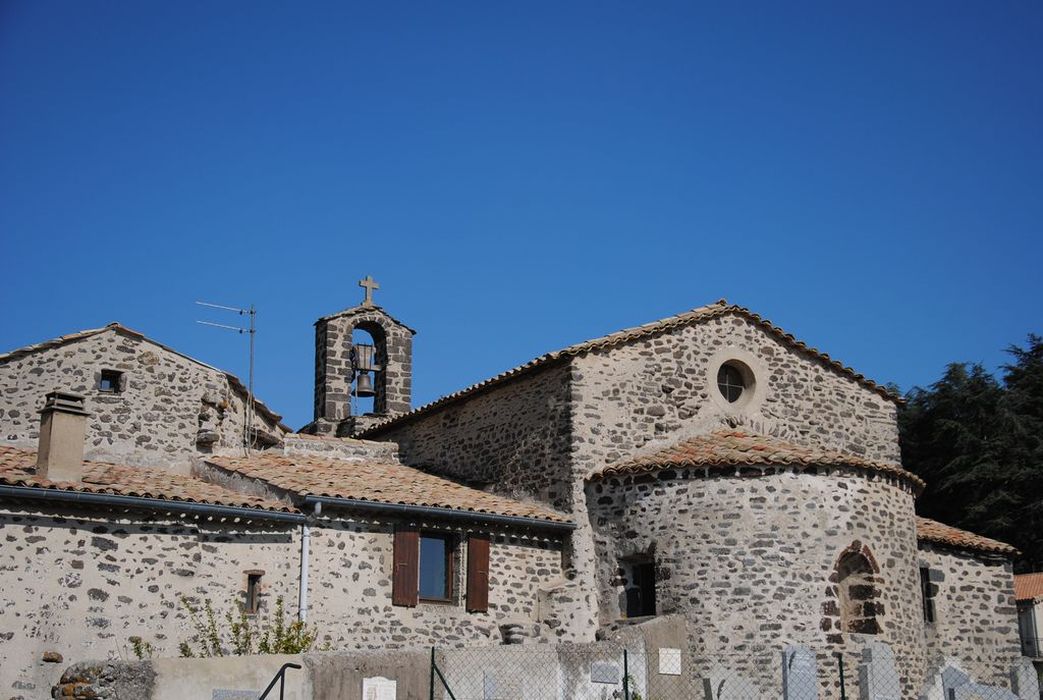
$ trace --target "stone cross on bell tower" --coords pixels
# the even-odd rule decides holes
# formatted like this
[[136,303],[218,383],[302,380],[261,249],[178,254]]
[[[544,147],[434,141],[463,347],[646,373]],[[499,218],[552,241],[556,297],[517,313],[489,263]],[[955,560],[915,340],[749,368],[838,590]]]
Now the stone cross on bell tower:
[[380,286],[369,274],[366,277],[358,282],[358,286],[365,289],[365,296],[361,306],[370,307],[374,306],[372,298],[374,291],[380,288]]

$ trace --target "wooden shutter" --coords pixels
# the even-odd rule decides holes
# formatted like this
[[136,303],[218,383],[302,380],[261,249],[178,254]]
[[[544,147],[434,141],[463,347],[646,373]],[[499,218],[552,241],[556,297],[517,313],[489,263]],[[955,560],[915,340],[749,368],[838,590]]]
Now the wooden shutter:
[[393,555],[394,563],[392,597],[393,605],[413,607],[417,605],[418,601],[419,569],[419,530],[414,527],[403,526],[395,528],[394,539],[394,551]]
[[489,564],[490,540],[488,535],[471,535],[468,539],[467,562],[467,612],[486,612],[488,608],[489,584]]

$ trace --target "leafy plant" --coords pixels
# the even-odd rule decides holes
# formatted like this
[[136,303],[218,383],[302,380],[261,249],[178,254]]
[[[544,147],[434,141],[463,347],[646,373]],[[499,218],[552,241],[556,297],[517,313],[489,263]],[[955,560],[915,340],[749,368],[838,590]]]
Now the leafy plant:
[[153,655],[154,650],[150,642],[145,641],[139,636],[132,636],[129,639],[133,653],[138,660],[151,659]]
[[220,657],[228,655],[237,656],[256,654],[297,654],[312,650],[318,635],[318,628],[297,620],[287,622],[284,602],[281,596],[276,599],[274,614],[262,620],[259,616],[248,616],[238,603],[233,601],[229,609],[221,616],[215,613],[209,600],[205,601],[202,609],[194,606],[182,595],[179,602],[187,611],[194,631],[192,638],[179,642],[179,652],[182,657]]

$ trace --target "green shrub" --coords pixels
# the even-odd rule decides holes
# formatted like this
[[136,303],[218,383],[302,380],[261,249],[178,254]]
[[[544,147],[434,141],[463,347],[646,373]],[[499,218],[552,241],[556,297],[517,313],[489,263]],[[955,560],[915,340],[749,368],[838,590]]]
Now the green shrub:
[[202,610],[192,605],[182,596],[179,603],[187,610],[194,632],[190,639],[179,642],[180,655],[187,658],[196,657],[200,658],[257,654],[297,654],[312,650],[318,635],[318,629],[296,619],[287,623],[284,602],[281,596],[277,598],[274,613],[262,620],[260,616],[248,616],[234,600],[222,617],[215,613],[209,600],[204,601]]

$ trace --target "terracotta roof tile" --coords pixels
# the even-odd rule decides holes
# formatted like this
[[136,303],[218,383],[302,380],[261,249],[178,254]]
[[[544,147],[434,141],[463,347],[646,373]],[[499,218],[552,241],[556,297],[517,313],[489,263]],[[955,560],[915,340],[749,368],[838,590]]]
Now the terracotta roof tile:
[[603,468],[592,474],[590,479],[647,472],[670,467],[738,467],[745,466],[766,467],[778,465],[785,466],[846,466],[878,472],[901,478],[911,483],[919,491],[926,485],[920,478],[893,463],[873,461],[847,453],[797,445],[775,437],[756,435],[733,429],[725,429],[687,439],[659,451],[635,458],[629,458]]
[[920,541],[948,546],[956,548],[1012,556],[1018,554],[1018,550],[1008,544],[932,520],[917,516],[917,534]]
[[116,495],[283,512],[294,512],[293,507],[280,502],[242,494],[196,478],[175,474],[155,468],[134,467],[91,461],[84,461],[83,483],[59,482],[37,478],[35,474],[36,452],[7,446],[0,446],[0,484],[85,493]]
[[377,503],[423,506],[518,517],[564,523],[570,522],[564,515],[542,507],[475,489],[417,469],[399,464],[339,459],[316,455],[261,454],[243,458],[225,457],[209,457],[206,462],[249,478],[259,479],[280,489],[301,495],[371,501]]
[[1043,572],[1014,575],[1014,584],[1016,601],[1027,601],[1043,598]]
[[389,427],[394,426],[471,395],[565,360],[592,352],[607,349],[730,314],[738,315],[760,327],[782,343],[822,362],[835,371],[846,376],[888,400],[900,403],[904,400],[887,388],[871,380],[821,351],[806,344],[759,315],[744,307],[728,303],[724,298],[716,302],[653,322],[622,330],[542,355],[530,361],[417,408],[406,414],[392,418],[359,432],[360,436],[374,435]]

